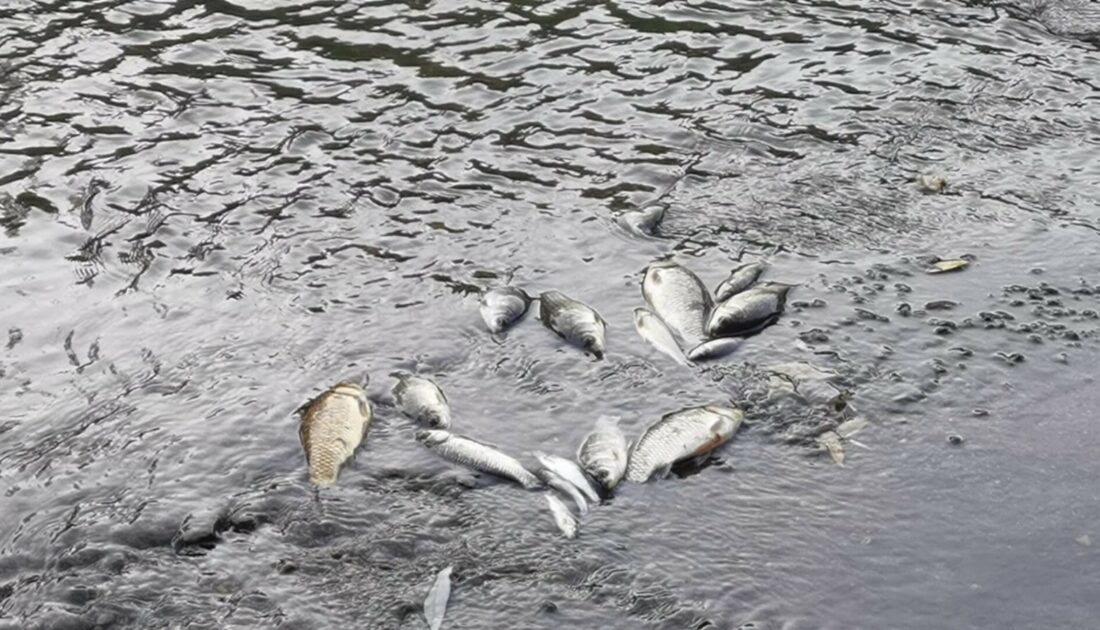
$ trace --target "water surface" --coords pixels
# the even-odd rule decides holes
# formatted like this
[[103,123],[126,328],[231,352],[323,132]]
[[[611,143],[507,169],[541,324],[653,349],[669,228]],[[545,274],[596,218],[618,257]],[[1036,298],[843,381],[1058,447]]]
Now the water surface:
[[[1091,628],[1100,612],[1097,377],[1100,229],[1100,9],[1084,0],[1038,2],[382,1],[11,1],[0,10],[0,229],[0,520],[0,628],[105,628],[424,628],[419,607],[438,569],[455,566],[446,628]],[[380,401],[396,369],[432,376],[452,400],[456,431],[493,442],[529,461],[533,448],[569,456],[600,414],[619,415],[632,436],[670,410],[717,401],[743,406],[749,420],[733,442],[694,474],[622,490],[583,520],[577,541],[561,539],[540,495],[452,470],[412,441],[413,425],[382,403],[365,446],[334,488],[315,496],[307,484],[294,410],[337,380],[366,373]],[[716,285],[739,257],[769,260],[768,278],[799,284],[785,317],[725,361],[685,370],[640,341],[631,322],[644,266],[669,255]],[[596,307],[609,322],[608,358],[598,363],[562,343],[532,318],[501,338],[487,335],[477,316],[477,291],[508,278],[532,292],[557,288]],[[839,414],[821,400],[777,393],[768,368],[795,361],[832,371],[851,406]],[[855,412],[872,421],[840,468],[818,449],[813,438]],[[617,215],[656,200],[670,207],[657,239],[642,239],[619,230]],[[929,258],[971,258],[964,272],[926,275]],[[948,177],[945,194],[923,194],[913,180],[924,172]]]

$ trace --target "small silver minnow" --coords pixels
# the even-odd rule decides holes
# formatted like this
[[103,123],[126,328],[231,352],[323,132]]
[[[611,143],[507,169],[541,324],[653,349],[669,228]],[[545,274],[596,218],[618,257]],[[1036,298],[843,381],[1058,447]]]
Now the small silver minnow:
[[533,454],[541,465],[555,473],[573,485],[586,496],[589,501],[598,503],[600,497],[587,478],[583,470],[574,461],[557,456],[550,455],[537,451]]
[[618,223],[629,232],[641,236],[654,236],[667,211],[668,205],[661,203],[654,203],[632,211],[626,212],[618,217]]
[[647,267],[642,284],[643,296],[650,308],[678,337],[683,343],[683,347],[692,347],[706,340],[708,336],[704,331],[707,316],[713,304],[710,294],[702,282],[694,273],[682,266],[671,261],[655,262]]
[[679,346],[674,334],[660,318],[648,309],[639,307],[634,309],[634,321],[637,332],[645,341],[662,353],[668,356],[681,365],[687,366],[691,364]]
[[438,456],[450,462],[480,471],[516,481],[528,489],[541,486],[537,477],[529,471],[517,460],[494,447],[469,438],[456,435],[444,430],[424,430],[416,433],[415,439]]
[[309,404],[303,413],[299,431],[299,436],[306,455],[310,481],[319,486],[327,486],[336,482],[340,468],[353,454],[367,434],[372,417],[372,409],[364,390],[359,384],[341,383],[320,395]]
[[585,304],[556,291],[549,291],[540,294],[539,318],[546,326],[568,342],[577,345],[590,352],[598,359],[602,359],[605,351],[606,322],[596,310]]
[[565,537],[571,539],[576,537],[578,528],[578,522],[563,502],[551,493],[547,492],[545,496],[556,524]]
[[437,574],[433,584],[427,595],[423,605],[423,613],[430,630],[439,630],[442,624],[451,591],[451,579],[452,567],[448,566]]
[[511,286],[506,285],[488,289],[482,295],[479,306],[479,312],[490,332],[500,333],[517,321],[526,313],[532,300],[524,290]]
[[746,290],[753,285],[766,268],[765,263],[758,261],[741,264],[731,270],[729,276],[718,285],[714,292],[714,298],[716,302],[722,302],[737,294]]
[[687,358],[693,361],[700,361],[719,358],[730,354],[739,348],[744,340],[740,338],[726,337],[707,341],[691,349],[687,354]]
[[746,290],[717,305],[711,313],[706,325],[706,332],[711,337],[729,336],[748,332],[772,321],[781,313],[785,305],[787,294],[793,286],[779,283],[766,283]]
[[846,457],[843,445],[844,441],[856,442],[850,438],[869,425],[869,421],[861,415],[844,422],[835,429],[826,432],[817,437],[817,443],[828,452],[833,461],[839,465],[844,466]]
[[598,419],[593,430],[584,438],[578,449],[577,460],[583,469],[607,490],[613,489],[624,476],[628,460],[628,450],[625,436],[619,427],[617,418],[603,416]]
[[576,486],[551,470],[547,468],[541,468],[536,473],[545,485],[571,498],[576,505],[579,513],[584,516],[588,511],[588,503],[585,497]]
[[445,429],[451,427],[451,411],[446,396],[434,381],[415,375],[398,373],[393,375],[398,379],[392,389],[392,394],[400,410],[406,415],[427,427]]
[[712,405],[684,409],[664,416],[645,431],[635,444],[630,454],[626,477],[630,481],[643,483],[655,474],[666,475],[672,466],[678,462],[705,455],[730,440],[742,422],[743,413],[736,409]]

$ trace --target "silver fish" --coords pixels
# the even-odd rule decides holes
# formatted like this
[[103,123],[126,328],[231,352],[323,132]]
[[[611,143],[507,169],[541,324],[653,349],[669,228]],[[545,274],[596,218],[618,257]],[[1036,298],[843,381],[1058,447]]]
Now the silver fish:
[[734,295],[744,291],[753,285],[767,267],[763,262],[755,261],[741,264],[731,270],[730,275],[715,288],[714,299],[718,302],[725,301]]
[[700,361],[718,358],[725,356],[733,352],[739,348],[744,340],[740,338],[726,337],[707,341],[691,349],[687,354],[687,358],[693,361]]
[[319,486],[327,486],[336,482],[340,468],[353,454],[367,434],[372,417],[372,409],[364,390],[359,384],[341,383],[322,394],[309,404],[302,415],[302,421],[299,428],[299,436],[306,455],[310,481]]
[[542,480],[545,485],[571,498],[576,505],[580,514],[583,515],[588,512],[588,504],[586,498],[577,487],[553,471],[546,468],[542,468],[537,473],[538,477]]
[[869,425],[869,421],[860,415],[844,422],[835,429],[826,432],[817,437],[817,443],[828,452],[833,461],[839,465],[844,466],[846,457],[843,444],[846,440],[859,444],[850,438]]
[[638,440],[630,454],[626,477],[630,481],[643,483],[659,471],[662,476],[676,463],[709,453],[732,438],[742,422],[743,413],[736,409],[712,405],[684,409],[667,415],[647,429]]
[[556,524],[565,537],[571,539],[577,536],[578,523],[576,519],[565,504],[553,494],[548,492],[545,496]]
[[654,236],[667,211],[668,205],[661,203],[654,203],[620,215],[617,222],[626,230],[636,235],[643,236]]
[[684,343],[686,348],[696,345],[707,338],[704,329],[707,316],[713,304],[710,294],[702,282],[694,273],[682,266],[670,261],[652,263],[646,270],[642,285],[643,296],[650,307]]
[[577,345],[592,353],[598,359],[602,359],[605,351],[606,322],[596,310],[557,291],[548,291],[539,295],[540,302],[539,317],[545,326],[570,343]]
[[681,365],[688,366],[689,362],[680,348],[673,333],[657,315],[645,308],[634,308],[634,321],[637,332],[646,342]]
[[583,469],[603,486],[607,490],[613,489],[624,476],[628,460],[627,440],[619,427],[617,418],[604,416],[598,419],[593,430],[584,439],[578,449],[577,459]]
[[517,460],[493,447],[471,439],[453,434],[444,430],[424,430],[416,433],[415,439],[438,456],[448,461],[473,469],[516,481],[528,489],[541,486],[537,477],[529,471]]
[[398,406],[405,415],[431,428],[448,429],[451,425],[451,411],[446,396],[435,382],[429,379],[409,374],[395,374],[397,381],[392,389],[392,394]]
[[500,333],[517,321],[527,312],[532,299],[521,289],[510,286],[501,286],[489,289],[484,292],[480,300],[479,309],[480,314],[490,332]]
[[766,283],[746,290],[717,305],[711,313],[706,325],[706,333],[711,337],[727,336],[746,333],[765,325],[777,318],[785,306],[787,294],[793,286],[777,283]]
[[451,579],[452,567],[449,566],[439,572],[423,604],[423,613],[430,630],[437,630],[441,627],[449,599],[451,588]]
[[599,502],[599,495],[591,485],[582,469],[574,461],[557,456],[549,455],[537,451],[533,453],[542,466],[555,473],[573,485],[585,495],[592,502]]

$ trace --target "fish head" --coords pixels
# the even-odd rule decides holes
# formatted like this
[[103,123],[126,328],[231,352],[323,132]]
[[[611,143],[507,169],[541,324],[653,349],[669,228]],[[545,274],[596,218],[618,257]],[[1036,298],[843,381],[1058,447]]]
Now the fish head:
[[415,433],[415,439],[425,446],[430,448],[441,444],[449,439],[451,434],[443,430],[422,430]]
[[426,413],[424,416],[427,425],[433,429],[449,429],[451,425],[451,420],[449,414],[442,410],[434,410]]
[[603,359],[605,349],[603,340],[600,336],[594,333],[586,333],[581,336],[582,347],[587,351],[592,353],[598,361]]
[[705,409],[722,417],[715,424],[714,431],[724,439],[730,439],[739,427],[743,419],[743,413],[737,409],[715,405],[707,405]]
[[725,331],[733,327],[735,319],[733,315],[728,313],[724,313],[716,309],[710,318],[706,321],[705,332],[710,337],[715,337],[720,335]]
[[611,468],[609,467],[600,466],[590,472],[598,483],[605,488],[609,488],[613,485],[615,475]]
[[351,396],[362,402],[367,402],[367,397],[363,386],[357,383],[345,381],[338,384],[332,389],[332,393]]

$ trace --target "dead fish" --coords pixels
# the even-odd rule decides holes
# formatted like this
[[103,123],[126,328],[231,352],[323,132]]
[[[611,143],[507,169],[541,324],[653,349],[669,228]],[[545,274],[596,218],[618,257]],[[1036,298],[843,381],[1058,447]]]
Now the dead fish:
[[449,599],[451,588],[451,579],[452,567],[448,566],[438,573],[433,584],[428,593],[423,605],[423,613],[430,630],[437,630],[441,627]]
[[751,287],[756,281],[766,268],[765,263],[758,261],[741,264],[731,270],[730,275],[715,288],[714,299],[718,302],[724,301],[735,295],[744,291]]
[[360,385],[352,383],[341,383],[322,394],[309,404],[303,413],[299,431],[299,436],[306,455],[310,481],[319,486],[327,486],[336,482],[340,468],[353,454],[367,434],[372,417],[372,409],[364,390]]
[[846,421],[833,430],[827,431],[817,438],[818,444],[829,453],[834,462],[843,467],[846,458],[843,444],[844,440],[859,444],[850,438],[869,425],[869,421],[861,415]]
[[939,260],[933,263],[925,271],[930,274],[936,274],[962,270],[969,266],[969,261],[962,259],[954,259],[950,260]]
[[687,354],[687,358],[693,361],[700,361],[719,358],[730,354],[740,347],[743,342],[743,338],[728,337],[724,337],[704,342],[691,349]]
[[392,390],[392,394],[398,406],[404,414],[424,425],[433,428],[446,429],[451,426],[451,411],[446,396],[435,382],[429,379],[409,374],[393,374],[398,379]]
[[500,333],[517,321],[526,313],[532,300],[523,290],[512,286],[502,286],[489,289],[482,294],[479,306],[479,312],[490,332],[495,333]]
[[556,524],[565,537],[571,539],[577,536],[578,523],[576,519],[565,504],[553,494],[548,492],[545,496]]
[[465,437],[456,435],[444,430],[424,430],[416,433],[415,439],[438,456],[450,462],[480,471],[516,481],[526,488],[531,489],[541,485],[537,477],[529,471],[517,460],[494,447]]
[[736,409],[712,405],[684,409],[667,415],[647,429],[635,444],[630,454],[626,475],[627,480],[643,484],[656,473],[664,477],[675,463],[705,455],[731,439],[743,420],[743,413]]
[[935,174],[921,174],[917,179],[918,186],[922,192],[929,193],[941,193],[946,189],[948,184],[947,180],[944,176]]
[[670,261],[655,262],[647,267],[642,285],[643,296],[653,312],[657,314],[688,348],[707,339],[704,329],[707,317],[713,304],[710,294],[698,276],[683,266]]
[[636,210],[624,213],[618,217],[618,223],[627,231],[640,236],[654,236],[668,209],[667,204],[657,203],[644,206]]
[[536,473],[545,485],[571,498],[576,505],[580,514],[583,515],[588,512],[588,503],[585,497],[577,487],[553,471],[547,468],[542,468]]
[[787,295],[792,286],[778,283],[766,283],[746,290],[717,305],[711,313],[706,325],[706,334],[711,337],[729,336],[748,332],[768,323],[778,317],[785,305]]
[[680,348],[673,333],[657,315],[645,308],[634,308],[634,321],[637,332],[646,342],[681,365],[690,366],[689,362]]
[[612,490],[624,476],[628,459],[627,440],[618,425],[619,419],[603,416],[598,419],[593,430],[585,437],[578,449],[577,460],[583,469],[607,490]]
[[540,302],[539,317],[546,327],[552,330],[565,340],[590,352],[598,359],[602,359],[605,351],[606,322],[596,310],[557,291],[548,291],[539,295]]
[[537,451],[533,454],[541,465],[555,473],[573,485],[586,496],[588,500],[598,503],[600,498],[596,490],[592,487],[585,474],[578,464],[572,461],[558,456],[550,455]]

